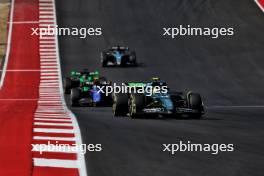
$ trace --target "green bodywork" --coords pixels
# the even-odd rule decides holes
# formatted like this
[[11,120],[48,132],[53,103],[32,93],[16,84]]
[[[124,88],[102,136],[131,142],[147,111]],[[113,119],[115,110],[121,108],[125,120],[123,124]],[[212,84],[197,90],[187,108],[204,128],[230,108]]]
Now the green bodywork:
[[81,74],[80,72],[75,71],[71,71],[70,76],[72,78],[76,78],[76,79],[80,78]]
[[131,82],[127,83],[127,86],[130,87],[144,87],[147,85],[145,83],[139,82]]
[[98,70],[97,70],[93,72],[89,72],[88,76],[87,74],[83,74],[80,72],[75,71],[71,71],[71,74],[70,75],[72,79],[79,79],[80,83],[80,87],[82,90],[82,91],[86,92],[90,90],[90,88],[94,81],[99,79],[100,78],[100,74]]
[[89,91],[89,87],[84,86],[83,88],[82,86],[82,90],[85,92]]
[[89,72],[89,73],[87,76],[86,74],[84,75],[83,76],[81,72],[73,71],[71,71],[70,77],[73,79],[78,79],[81,81],[79,82],[84,82],[88,81],[92,82],[97,79],[99,79],[100,75],[99,71],[97,70],[93,72]]

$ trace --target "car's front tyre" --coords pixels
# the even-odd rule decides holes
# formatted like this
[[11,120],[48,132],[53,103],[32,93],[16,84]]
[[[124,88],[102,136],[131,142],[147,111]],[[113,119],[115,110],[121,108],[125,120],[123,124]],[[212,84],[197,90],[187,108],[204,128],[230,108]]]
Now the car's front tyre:
[[129,117],[133,118],[137,118],[139,116],[138,113],[140,113],[145,106],[145,98],[144,94],[140,94],[134,93],[136,94],[132,94],[130,95],[129,104]]
[[81,90],[78,88],[75,88],[71,89],[71,104],[73,107],[81,105],[79,103],[79,102],[81,95]]
[[63,84],[64,82],[64,93],[66,94],[70,94],[72,85],[72,82],[70,78],[68,76],[66,79],[65,77]]
[[128,112],[128,96],[127,94],[119,93],[118,94],[114,94],[113,97],[113,104],[112,108],[113,110],[113,114],[115,117],[126,116]]
[[107,54],[104,52],[102,52],[101,55],[101,61],[102,67],[107,67],[107,62],[108,62],[107,58]]
[[190,118],[200,119],[202,116],[203,104],[200,94],[196,93],[190,93],[188,96],[188,102],[191,109],[196,110],[197,110],[197,113],[194,113],[190,115],[192,117]]

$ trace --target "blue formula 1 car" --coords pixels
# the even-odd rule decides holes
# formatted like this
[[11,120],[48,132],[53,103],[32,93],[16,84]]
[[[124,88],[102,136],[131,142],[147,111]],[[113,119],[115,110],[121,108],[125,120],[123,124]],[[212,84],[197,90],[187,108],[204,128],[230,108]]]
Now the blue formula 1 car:
[[137,66],[136,55],[137,54],[133,51],[130,51],[128,47],[117,46],[113,46],[115,47],[112,47],[106,51],[101,52],[101,61],[102,67],[113,66]]
[[102,87],[110,86],[111,84],[111,82],[107,81],[106,78],[102,77],[98,78],[93,78],[93,80],[91,81],[88,76],[87,79],[82,78],[81,80],[80,78],[80,86],[71,89],[71,105],[74,106],[108,106],[112,105],[112,96],[110,95],[106,95],[104,90],[102,93],[99,88]]
[[203,103],[200,94],[191,92],[191,91],[185,93],[183,92],[176,92],[160,91],[167,87],[167,83],[159,80],[160,79],[155,79],[151,82],[145,83],[127,83],[127,86],[130,87],[143,89],[143,91],[136,91],[136,93],[131,93],[125,94],[121,93],[113,95],[113,110],[114,116],[125,116],[127,115],[132,118],[140,117],[153,116],[173,116],[177,117],[182,116],[186,116],[192,118],[201,118],[205,112]]

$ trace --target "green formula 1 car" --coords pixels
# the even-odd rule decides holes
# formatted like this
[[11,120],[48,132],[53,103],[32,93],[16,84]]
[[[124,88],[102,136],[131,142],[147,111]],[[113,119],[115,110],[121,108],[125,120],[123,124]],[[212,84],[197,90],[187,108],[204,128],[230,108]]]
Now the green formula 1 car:
[[106,79],[107,78],[102,77],[98,78],[100,79],[94,78],[94,81],[90,81],[89,77],[84,79],[80,79],[80,86],[71,89],[71,105],[74,106],[108,106],[112,105],[112,96],[105,93],[104,94],[106,85],[107,86],[111,86],[111,82]]
[[133,118],[137,117],[158,116],[172,116],[176,117],[183,116],[187,116],[193,118],[201,118],[205,112],[203,102],[200,94],[191,92],[192,91],[184,92],[173,92],[169,91],[167,87],[167,83],[158,79],[160,78],[153,78],[153,80],[149,82],[145,83],[141,82],[133,82],[127,83],[127,86],[135,88],[136,92],[132,93],[118,93],[113,95],[113,110],[114,116],[129,116]]

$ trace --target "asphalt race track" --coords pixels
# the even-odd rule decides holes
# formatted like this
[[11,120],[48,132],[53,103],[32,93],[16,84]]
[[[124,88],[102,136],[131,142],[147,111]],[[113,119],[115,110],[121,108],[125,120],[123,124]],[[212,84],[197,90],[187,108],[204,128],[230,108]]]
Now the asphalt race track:
[[[96,153],[87,153],[86,158],[89,176],[224,176],[263,176],[264,170],[264,118],[264,62],[263,58],[264,52],[264,15],[252,0],[242,0],[238,1],[228,0],[168,0],[164,1],[156,0],[135,0],[131,1],[117,0],[106,1],[98,0],[57,0],[57,14],[59,27],[103,27],[103,36],[92,36],[82,40],[77,37],[60,37],[59,41],[63,75],[67,75],[71,69],[81,69],[86,67],[92,70],[97,68],[113,82],[136,81],[144,81],[154,76],[158,76],[167,81],[171,89],[180,90],[191,90],[201,93],[208,108],[206,116],[201,120],[171,119],[144,119],[114,118],[110,107],[104,108],[72,108],[78,119],[84,143],[101,143],[104,151]],[[218,39],[212,39],[208,37],[182,37],[175,39],[170,39],[163,36],[163,27],[173,27],[181,24],[204,27],[235,27],[235,33],[234,37],[222,37]],[[110,46],[111,45],[126,45],[136,50],[140,66],[136,68],[102,68],[100,62],[100,51]],[[235,147],[235,152],[225,152],[214,155],[204,152],[179,152],[172,156],[168,153],[162,151],[162,143],[176,143],[180,140],[198,143],[233,143]]]

